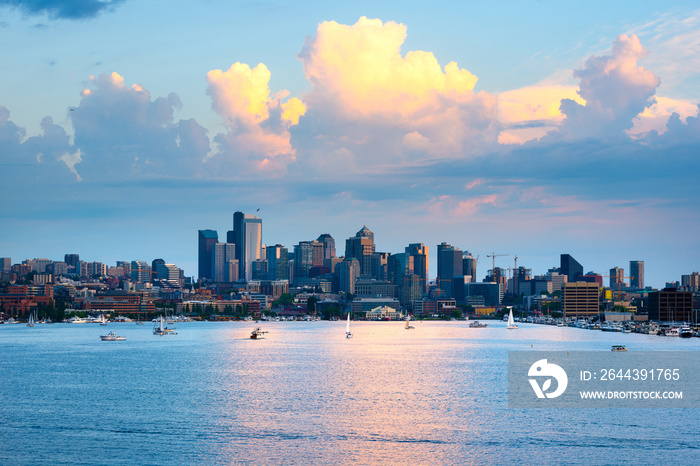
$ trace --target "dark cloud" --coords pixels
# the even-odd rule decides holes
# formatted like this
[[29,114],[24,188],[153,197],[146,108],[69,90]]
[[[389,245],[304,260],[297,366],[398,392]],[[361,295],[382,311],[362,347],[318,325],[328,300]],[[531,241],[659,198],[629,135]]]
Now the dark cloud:
[[52,19],[65,19],[76,20],[93,18],[105,11],[111,11],[117,6],[125,2],[125,0],[18,0],[0,0],[0,6],[7,6],[20,9],[23,13],[34,16],[39,15],[46,15]]

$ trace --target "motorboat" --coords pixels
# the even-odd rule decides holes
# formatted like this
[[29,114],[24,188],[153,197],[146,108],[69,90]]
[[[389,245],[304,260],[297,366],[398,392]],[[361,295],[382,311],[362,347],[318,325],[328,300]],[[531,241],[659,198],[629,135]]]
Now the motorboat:
[[612,352],[624,352],[628,351],[625,345],[613,345],[611,349]]
[[263,338],[263,335],[268,332],[262,331],[260,327],[257,327],[251,332],[250,339],[259,339]]
[[469,324],[469,328],[482,328],[487,327],[488,324],[484,323],[480,323],[479,321],[474,321]]
[[113,331],[105,335],[101,335],[100,337],[102,341],[125,341],[127,337],[123,336],[117,336],[114,331]]
[[679,336],[682,338],[691,338],[693,334],[691,328],[687,326],[684,326],[680,328],[679,332]]

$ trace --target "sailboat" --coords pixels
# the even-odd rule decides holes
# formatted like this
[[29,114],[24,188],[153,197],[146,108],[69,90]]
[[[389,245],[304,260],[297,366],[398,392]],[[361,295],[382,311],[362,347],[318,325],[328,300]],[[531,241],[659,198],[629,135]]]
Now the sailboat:
[[507,326],[506,328],[509,329],[517,329],[518,327],[519,326],[515,325],[514,318],[513,319],[512,307],[509,312],[509,314]]
[[346,338],[352,338],[353,335],[352,334],[350,330],[350,313],[348,312],[347,322],[346,327]]
[[35,323],[34,315],[35,314],[31,313],[30,314],[27,326],[30,327],[34,327]]
[[413,329],[416,327],[414,327],[409,324],[410,316],[407,315],[405,321],[405,325],[404,329],[409,330],[409,329]]

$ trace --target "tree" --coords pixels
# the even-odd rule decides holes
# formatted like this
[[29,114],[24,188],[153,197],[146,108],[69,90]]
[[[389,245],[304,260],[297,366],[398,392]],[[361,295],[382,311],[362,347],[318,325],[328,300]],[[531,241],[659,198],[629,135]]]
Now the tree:
[[314,296],[310,296],[307,300],[307,309],[308,313],[313,314],[315,315],[317,298]]
[[457,319],[461,319],[463,317],[462,315],[462,311],[458,309],[455,309],[451,314],[451,318]]

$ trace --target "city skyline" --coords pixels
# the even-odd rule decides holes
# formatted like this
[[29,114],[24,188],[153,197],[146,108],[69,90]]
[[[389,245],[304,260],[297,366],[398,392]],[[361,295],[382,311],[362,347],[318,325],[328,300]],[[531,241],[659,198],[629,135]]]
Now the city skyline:
[[510,268],[514,257],[538,274],[558,265],[559,253],[569,253],[591,271],[606,275],[613,266],[627,270],[631,261],[644,261],[645,284],[656,288],[698,270],[700,262],[700,197],[695,186],[699,165],[700,11],[693,2],[675,1],[660,5],[626,2],[581,4],[499,2],[494,5],[446,2],[441,9],[415,2],[358,2],[352,5],[216,2],[182,4],[86,1],[77,6],[61,1],[34,2],[0,2],[0,39],[6,43],[0,78],[1,255],[17,261],[39,257],[60,258],[72,252],[103,263],[160,257],[183,268],[188,276],[197,275],[196,230],[213,229],[221,241],[231,228],[231,212],[239,210],[265,219],[262,244],[292,246],[327,232],[340,244],[365,224],[376,234],[376,251],[401,253],[408,244],[420,242],[430,246],[430,277],[436,277],[437,245],[444,242],[480,258],[478,273],[482,279],[486,254],[508,254],[495,265]]

